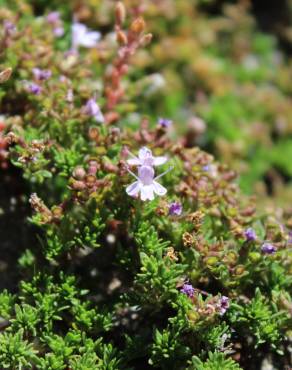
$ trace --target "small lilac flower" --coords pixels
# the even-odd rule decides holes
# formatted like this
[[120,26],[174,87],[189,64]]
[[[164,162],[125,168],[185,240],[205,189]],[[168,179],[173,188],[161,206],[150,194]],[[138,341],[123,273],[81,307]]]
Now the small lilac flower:
[[4,27],[4,29],[7,35],[11,36],[15,31],[16,33],[16,28],[15,24],[8,20],[5,20],[3,25]]
[[181,288],[180,292],[187,295],[190,298],[194,297],[195,290],[193,286],[191,284],[185,283],[184,283],[182,288]]
[[28,91],[35,95],[40,95],[42,91],[41,85],[40,87],[38,84],[31,82],[33,83],[29,83],[27,89],[28,87]]
[[64,35],[64,28],[61,26],[57,26],[59,27],[55,27],[53,30],[53,32],[56,37],[60,37]]
[[203,171],[208,172],[209,176],[214,177],[212,178],[216,178],[218,174],[218,170],[216,165],[214,164],[209,164],[202,167],[202,169]]
[[130,152],[128,153],[134,158],[132,159],[127,160],[128,165],[143,166],[158,166],[164,164],[168,159],[164,156],[160,156],[154,157],[151,150],[145,147],[142,147],[139,151],[138,157],[137,157]]
[[247,241],[255,241],[257,237],[255,232],[253,228],[247,228],[244,233],[245,236]]
[[104,117],[99,107],[94,98],[90,98],[87,102],[83,109],[84,114],[86,114],[89,116],[94,117],[97,122],[104,123],[105,121]]
[[149,200],[153,200],[155,196],[154,194],[161,196],[165,195],[168,190],[156,181],[156,180],[161,177],[172,169],[171,167],[166,171],[158,176],[154,178],[154,171],[153,167],[144,165],[138,167],[138,177],[133,172],[128,169],[129,173],[133,175],[137,180],[126,188],[126,191],[129,196],[136,197],[141,193],[141,200],[144,201]]
[[46,18],[47,22],[53,26],[53,32],[56,37],[60,37],[63,36],[64,32],[63,24],[61,19],[60,18],[60,13],[57,11],[53,11],[48,14]]
[[34,76],[36,80],[40,81],[44,81],[50,78],[52,74],[50,70],[43,70],[39,68],[33,68],[32,71]]
[[68,103],[72,103],[74,99],[73,89],[72,91],[72,89],[68,89],[66,96],[66,100]]
[[261,248],[261,251],[265,254],[274,254],[277,250],[277,248],[273,245],[269,243],[264,243]]
[[180,216],[182,212],[182,207],[181,203],[177,202],[174,202],[169,205],[169,215]]
[[158,123],[161,127],[165,128],[169,128],[172,124],[172,120],[164,118],[159,118]]
[[78,22],[74,22],[72,25],[72,48],[73,50],[77,50],[79,46],[82,46],[88,48],[92,48],[96,46],[101,36],[100,32],[92,31],[86,27],[88,26]]
[[229,298],[225,296],[223,296],[220,298],[219,305],[219,312],[222,317],[226,312],[229,307]]
[[60,20],[60,13],[57,11],[53,11],[49,13],[46,18],[47,22],[54,25],[55,24],[59,22]]

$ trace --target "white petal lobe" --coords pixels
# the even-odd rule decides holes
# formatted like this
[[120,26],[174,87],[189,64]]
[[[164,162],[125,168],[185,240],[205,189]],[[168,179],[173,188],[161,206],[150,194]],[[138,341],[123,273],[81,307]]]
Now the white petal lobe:
[[160,184],[156,181],[153,181],[154,192],[158,195],[161,196],[165,195],[167,193],[167,189]]
[[126,191],[128,195],[133,197],[137,196],[140,190],[140,185],[139,181],[136,181],[130,185],[126,188]]

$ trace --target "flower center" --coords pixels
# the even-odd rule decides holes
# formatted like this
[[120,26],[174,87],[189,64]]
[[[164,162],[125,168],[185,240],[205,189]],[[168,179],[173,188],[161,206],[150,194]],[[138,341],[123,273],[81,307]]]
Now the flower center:
[[149,185],[153,182],[154,176],[154,169],[150,166],[140,166],[138,169],[138,175],[141,182],[145,185]]

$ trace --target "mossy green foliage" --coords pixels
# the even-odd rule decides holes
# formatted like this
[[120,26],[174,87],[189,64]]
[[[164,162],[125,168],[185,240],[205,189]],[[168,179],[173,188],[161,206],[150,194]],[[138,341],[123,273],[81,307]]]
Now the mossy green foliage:
[[[64,24],[65,35],[57,39],[44,15],[48,11],[46,2],[13,1],[0,8],[0,21],[9,20],[18,28],[9,35],[1,34],[5,47],[1,56],[1,70],[8,67],[13,69],[12,77],[0,85],[5,137],[4,160],[19,168],[32,192],[22,195],[33,210],[29,220],[38,229],[38,243],[29,245],[11,268],[18,268],[21,275],[14,293],[5,290],[0,293],[0,367],[6,369],[140,369],[144,368],[214,370],[256,369],[267,356],[278,366],[288,365],[288,342],[291,337],[291,237],[289,233],[289,221],[256,212],[254,200],[242,195],[236,174],[223,162],[216,162],[213,156],[188,143],[185,136],[181,136],[179,127],[165,128],[155,124],[157,116],[163,112],[180,112],[177,105],[184,101],[190,87],[184,80],[185,90],[159,93],[148,90],[149,95],[142,95],[152,84],[151,76],[144,73],[141,56],[154,55],[158,71],[166,56],[159,49],[171,33],[191,24],[187,12],[190,4],[200,6],[195,2],[177,2],[177,17],[171,21],[168,17],[156,25],[161,9],[153,5],[148,27],[160,31],[158,41],[148,48],[144,44],[125,64],[131,66],[122,78],[123,94],[114,107],[110,107],[108,79],[122,47],[113,42],[106,25],[113,27],[113,7],[111,2],[89,1],[75,14],[81,19],[83,15],[91,27],[99,26],[103,37],[98,47],[90,49],[80,48],[78,53],[68,53],[71,43],[70,29],[72,18],[69,5],[51,1],[50,6],[59,8]],[[220,85],[231,62],[236,40],[254,27],[248,23],[234,35],[234,45],[209,45],[205,54],[201,54],[202,39],[198,45],[197,56],[201,56],[201,66],[194,60],[198,81],[195,88],[202,88],[212,95],[200,112],[209,125],[204,142],[214,149],[219,133],[225,140],[250,142],[247,122],[264,119],[275,113],[251,101],[244,103],[245,91],[217,93],[213,78]],[[156,156],[168,155],[168,163],[155,170],[160,174],[170,166],[175,167],[159,180],[167,189],[167,195],[145,202],[128,196],[125,189],[133,180],[127,171],[128,147],[135,155],[142,146],[148,146]],[[247,150],[245,160],[251,160],[250,176],[261,177],[265,170],[260,163],[267,147],[265,142],[259,149],[256,140],[251,142],[262,157]],[[257,34],[252,47],[260,53],[264,62],[268,64],[274,45],[268,38]],[[258,74],[246,75],[232,63],[234,70],[229,73],[240,80],[265,82],[269,77],[269,64]],[[40,94],[33,94],[26,83],[34,82],[33,67],[52,71],[51,77],[39,83],[42,89]],[[105,117],[105,122],[101,124],[84,112],[85,103],[92,97],[97,101]],[[207,58],[223,58],[221,46],[229,56],[223,64],[216,65],[202,75],[198,72]],[[141,37],[146,35],[141,20],[133,26],[130,15],[122,27],[138,30],[141,26]],[[182,43],[180,56],[189,69],[190,49]],[[170,214],[171,202],[180,202],[183,210],[181,214]],[[275,253],[267,254],[260,249],[265,241],[273,246]],[[280,165],[281,158],[275,154],[276,143],[268,158]],[[184,294],[183,287],[186,282],[194,288],[193,295]],[[86,13],[87,9],[96,9],[98,22]],[[246,232],[249,227],[256,232],[256,238],[248,238]],[[233,123],[240,117],[244,133]],[[243,177],[239,181],[249,187],[252,181]],[[222,300],[227,297],[230,305],[222,309]],[[204,31],[205,15],[201,17],[199,22]],[[233,22],[227,36],[235,30]]]

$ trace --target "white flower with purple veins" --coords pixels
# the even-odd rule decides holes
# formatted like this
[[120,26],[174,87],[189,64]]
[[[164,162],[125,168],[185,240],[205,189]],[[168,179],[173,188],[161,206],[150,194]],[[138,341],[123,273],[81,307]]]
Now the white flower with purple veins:
[[99,106],[96,102],[94,98],[90,98],[87,102],[83,109],[83,112],[87,115],[93,117],[94,117],[97,122],[104,123],[105,121],[104,117],[101,111]]
[[141,166],[158,166],[163,164],[167,162],[168,158],[164,156],[160,156],[154,157],[151,150],[145,147],[142,147],[139,151],[138,157],[137,157],[130,152],[128,153],[134,158],[127,160],[128,165]]
[[74,22],[72,25],[72,48],[73,50],[77,50],[79,46],[82,46],[86,48],[92,48],[96,46],[101,37],[100,33],[96,31],[91,31],[91,30],[87,28],[87,26],[83,24],[78,22]]
[[150,200],[154,200],[155,194],[161,196],[166,195],[167,189],[157,182],[157,180],[171,170],[173,168],[169,168],[168,170],[156,177],[154,177],[155,173],[153,167],[147,165],[143,165],[138,168],[138,177],[133,172],[128,169],[129,173],[130,173],[138,180],[126,188],[127,195],[134,197],[138,197],[140,192],[141,200],[143,201]]

